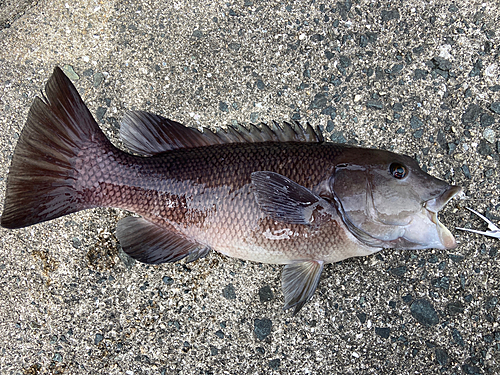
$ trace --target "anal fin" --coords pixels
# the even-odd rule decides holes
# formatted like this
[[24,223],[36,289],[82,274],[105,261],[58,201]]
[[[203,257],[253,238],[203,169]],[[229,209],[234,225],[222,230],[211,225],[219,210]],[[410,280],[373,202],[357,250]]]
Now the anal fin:
[[175,262],[187,257],[187,261],[191,262],[207,255],[210,249],[206,246],[187,240],[176,233],[168,230],[148,221],[143,218],[135,217],[126,217],[118,222],[116,231],[116,235],[125,253],[135,259],[147,264],[158,264],[168,262]]
[[288,264],[284,267],[282,275],[282,288],[285,299],[285,303],[284,310],[294,307],[293,315],[297,314],[305,303],[312,297],[317,287],[323,267],[324,261],[307,260],[309,261],[299,261]]

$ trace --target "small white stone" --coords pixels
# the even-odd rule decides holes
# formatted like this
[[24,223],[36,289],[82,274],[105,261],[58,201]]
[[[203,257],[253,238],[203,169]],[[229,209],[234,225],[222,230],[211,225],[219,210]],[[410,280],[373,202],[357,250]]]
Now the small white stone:
[[495,143],[496,138],[496,134],[495,130],[488,128],[486,128],[483,132],[483,137],[489,142],[493,144],[494,143]]
[[354,102],[358,102],[362,99],[362,95],[358,94],[356,96],[355,94],[354,101]]
[[451,45],[447,44],[446,44],[439,47],[440,50],[439,57],[441,57],[445,59],[451,60],[453,57],[450,53],[451,47],[452,49]]
[[484,74],[489,77],[494,77],[497,69],[497,65],[496,64],[492,64],[485,68]]
[[352,356],[356,358],[359,358],[361,356],[356,352],[352,352]]

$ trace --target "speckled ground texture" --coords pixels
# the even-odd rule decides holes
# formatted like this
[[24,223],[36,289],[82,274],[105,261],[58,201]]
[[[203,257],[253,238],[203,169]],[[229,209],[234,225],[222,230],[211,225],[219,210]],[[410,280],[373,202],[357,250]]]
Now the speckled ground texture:
[[[298,119],[321,127],[329,140],[398,151],[415,157],[430,174],[464,187],[468,200],[453,200],[440,216],[447,227],[463,226],[484,229],[484,225],[463,208],[470,205],[497,223],[500,219],[499,179],[500,63],[500,11],[497,1],[312,1],[292,3],[254,0],[226,1],[74,1],[2,2],[0,40],[0,204],[2,210],[6,178],[14,148],[33,99],[40,91],[56,64],[65,68],[105,132],[116,144],[120,118],[127,109],[149,110],[192,126],[224,127],[232,123]],[[149,266],[132,261],[120,252],[114,233],[117,220],[129,213],[111,209],[94,209],[21,230],[0,230],[0,374],[331,374],[500,374],[499,240],[453,230],[461,244],[454,251],[385,251],[367,258],[351,259],[325,267],[316,295],[295,318],[282,310],[283,298],[280,288],[280,266],[243,262],[213,253],[198,262]]]

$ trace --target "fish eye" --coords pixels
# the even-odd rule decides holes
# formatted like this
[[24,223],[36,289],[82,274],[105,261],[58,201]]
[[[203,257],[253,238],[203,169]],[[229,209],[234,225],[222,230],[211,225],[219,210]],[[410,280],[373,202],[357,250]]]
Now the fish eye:
[[392,163],[389,168],[390,172],[392,176],[398,179],[402,179],[407,176],[408,171],[406,167],[403,165],[399,163]]

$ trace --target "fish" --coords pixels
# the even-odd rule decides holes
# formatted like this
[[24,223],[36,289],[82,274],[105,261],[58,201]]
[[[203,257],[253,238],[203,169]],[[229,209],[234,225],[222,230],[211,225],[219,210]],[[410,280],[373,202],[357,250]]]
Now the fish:
[[284,310],[292,308],[294,316],[312,298],[325,265],[353,257],[367,256],[388,248],[409,249],[451,249],[457,246],[453,234],[438,220],[438,212],[463,189],[425,173],[413,158],[387,151],[326,142],[318,129],[295,122],[232,126],[218,131],[188,127],[167,118],[143,111],[128,111],[120,124],[120,135],[127,152],[113,145],[100,128],[69,78],[57,66],[45,85],[45,93],[35,98],[16,146],[7,178],[4,207],[0,222],[2,227],[10,229],[22,228],[83,210],[99,207],[112,207],[127,210],[134,214],[118,221],[115,234],[124,252],[141,263],[156,264],[184,260],[191,262],[203,257],[213,250],[230,257],[256,262],[283,265],[281,284],[284,297]]

